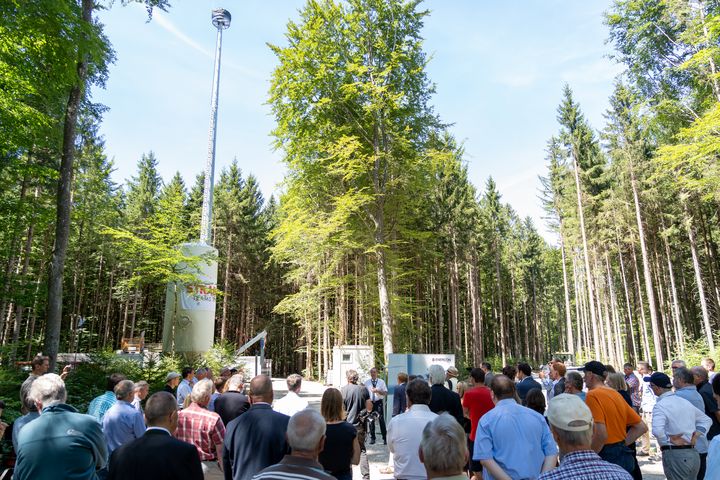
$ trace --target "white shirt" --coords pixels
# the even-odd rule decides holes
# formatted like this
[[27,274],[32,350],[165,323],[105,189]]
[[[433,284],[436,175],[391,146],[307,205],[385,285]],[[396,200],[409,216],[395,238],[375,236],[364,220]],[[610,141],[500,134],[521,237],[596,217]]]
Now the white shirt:
[[642,396],[641,403],[640,407],[643,413],[652,413],[657,399],[650,386],[649,382],[641,379],[641,388]]
[[192,386],[188,380],[183,379],[178,386],[176,394],[177,396],[178,409],[184,409],[184,399],[192,393]]
[[[370,395],[370,399],[374,402],[383,399],[387,393],[387,387],[385,383],[381,378],[377,378],[376,380],[368,379],[364,384],[368,391]],[[376,393],[372,392],[373,387],[377,389],[382,393]],[[375,386],[373,386],[373,381],[376,381]]]
[[131,403],[134,408],[140,412],[143,413],[143,410],[141,404],[141,400],[137,394],[134,397],[133,401]]
[[436,418],[438,414],[432,413],[427,405],[412,405],[406,412],[392,418],[387,427],[387,437],[389,449],[393,453],[394,467],[394,477],[410,480],[423,480],[427,478],[427,473],[422,462],[420,462],[418,452],[423,430],[427,424]]
[[284,397],[274,402],[273,409],[277,412],[284,414],[288,416],[292,416],[296,413],[303,410],[308,407],[308,402],[299,396],[295,392],[289,391]]
[[689,442],[694,432],[697,431],[705,435],[712,425],[712,420],[703,412],[699,410],[689,402],[673,392],[667,392],[659,396],[652,413],[652,432],[661,446],[672,445],[668,436],[681,434],[683,439]]

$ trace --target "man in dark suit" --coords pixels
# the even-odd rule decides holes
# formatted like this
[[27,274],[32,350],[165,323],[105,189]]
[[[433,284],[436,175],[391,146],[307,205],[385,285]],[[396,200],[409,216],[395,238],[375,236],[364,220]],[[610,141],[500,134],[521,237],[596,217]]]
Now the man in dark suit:
[[147,429],[144,435],[116,449],[111,455],[108,470],[108,480],[134,479],[139,480],[203,480],[203,473],[197,450],[193,445],[176,439],[172,435],[177,425],[177,403],[175,397],[167,392],[159,392],[152,395],[147,401],[144,412]]
[[455,418],[462,427],[464,416],[459,394],[450,390],[445,386],[446,372],[442,366],[438,365],[431,365],[428,370],[431,386],[431,398],[429,407],[432,412],[439,414],[446,412]]
[[524,402],[528,392],[532,389],[537,388],[541,388],[541,385],[532,378],[532,370],[529,364],[525,363],[519,363],[517,367],[517,377],[519,381],[516,386],[517,393],[521,401]]
[[215,412],[219,414],[226,427],[230,422],[244,413],[250,408],[250,403],[248,397],[242,393],[243,387],[243,376],[239,374],[234,374],[227,382],[227,387],[226,392],[221,394],[215,401],[214,407]]
[[394,387],[393,398],[393,409],[392,416],[394,417],[400,414],[404,413],[407,408],[406,388],[407,384],[408,376],[405,372],[400,372],[397,377],[398,384]]
[[271,406],[273,399],[272,381],[267,375],[258,375],[250,381],[250,400],[251,406],[248,411],[233,420],[227,425],[223,451],[224,476],[226,480],[249,480],[256,474],[265,468],[281,461],[285,455],[290,452],[287,442],[286,435],[287,428],[290,417],[272,410]]

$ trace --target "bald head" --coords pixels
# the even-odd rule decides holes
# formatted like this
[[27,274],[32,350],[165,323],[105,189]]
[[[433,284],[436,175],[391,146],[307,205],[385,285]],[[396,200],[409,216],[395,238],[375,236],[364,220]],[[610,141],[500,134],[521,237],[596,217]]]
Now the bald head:
[[498,401],[515,397],[516,391],[515,383],[508,377],[504,375],[496,375],[493,379],[491,386],[492,391],[495,397]]
[[259,375],[250,380],[250,398],[253,403],[263,402],[268,403],[272,403],[273,397],[272,380],[266,375]]

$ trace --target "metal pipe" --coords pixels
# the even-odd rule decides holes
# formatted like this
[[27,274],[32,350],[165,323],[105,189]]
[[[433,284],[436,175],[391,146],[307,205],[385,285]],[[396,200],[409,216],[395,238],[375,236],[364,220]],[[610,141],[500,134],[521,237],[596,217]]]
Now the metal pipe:
[[222,37],[222,31],[230,27],[231,15],[227,10],[221,9],[212,10],[212,23],[217,29],[217,34],[214,73],[211,100],[211,114],[208,145],[208,152],[205,171],[204,187],[201,224],[200,229],[200,242],[208,245],[212,245],[212,235],[211,231],[212,223],[213,196],[214,182],[214,173],[216,138],[217,117],[219,90],[220,65],[221,61]]

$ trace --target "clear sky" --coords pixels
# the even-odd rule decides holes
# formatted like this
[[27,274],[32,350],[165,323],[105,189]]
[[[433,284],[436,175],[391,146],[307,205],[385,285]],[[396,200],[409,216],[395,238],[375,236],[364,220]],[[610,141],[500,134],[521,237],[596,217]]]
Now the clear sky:
[[[607,57],[612,51],[603,17],[611,1],[543,0],[487,1],[464,0],[427,0],[423,5],[431,11],[424,28],[425,48],[432,56],[427,72],[438,88],[432,103],[444,122],[453,124],[451,131],[465,145],[470,179],[481,190],[488,176],[494,176],[503,197],[522,216],[530,215],[546,237],[538,193],[538,176],[545,173],[545,142],[557,131],[556,110],[564,83],[569,83],[588,118],[596,129],[602,129],[604,112],[620,67]],[[167,180],[178,170],[189,186],[205,166],[208,138],[209,106],[216,35],[210,20],[210,9],[223,6],[233,15],[231,29],[224,31],[217,140],[216,174],[236,156],[243,172],[256,175],[266,198],[275,192],[284,175],[280,152],[272,151],[270,132],[275,125],[266,101],[270,75],[277,62],[266,43],[283,44],[287,19],[296,19],[303,0],[175,0],[169,13],[157,12],[148,24],[145,9],[138,5],[120,6],[120,1],[99,16],[118,55],[105,90],[94,89],[93,99],[109,107],[100,130],[105,137],[108,155],[116,164],[115,181],[123,183],[135,173],[136,164],[142,153],[153,150],[158,158],[160,174]]]

